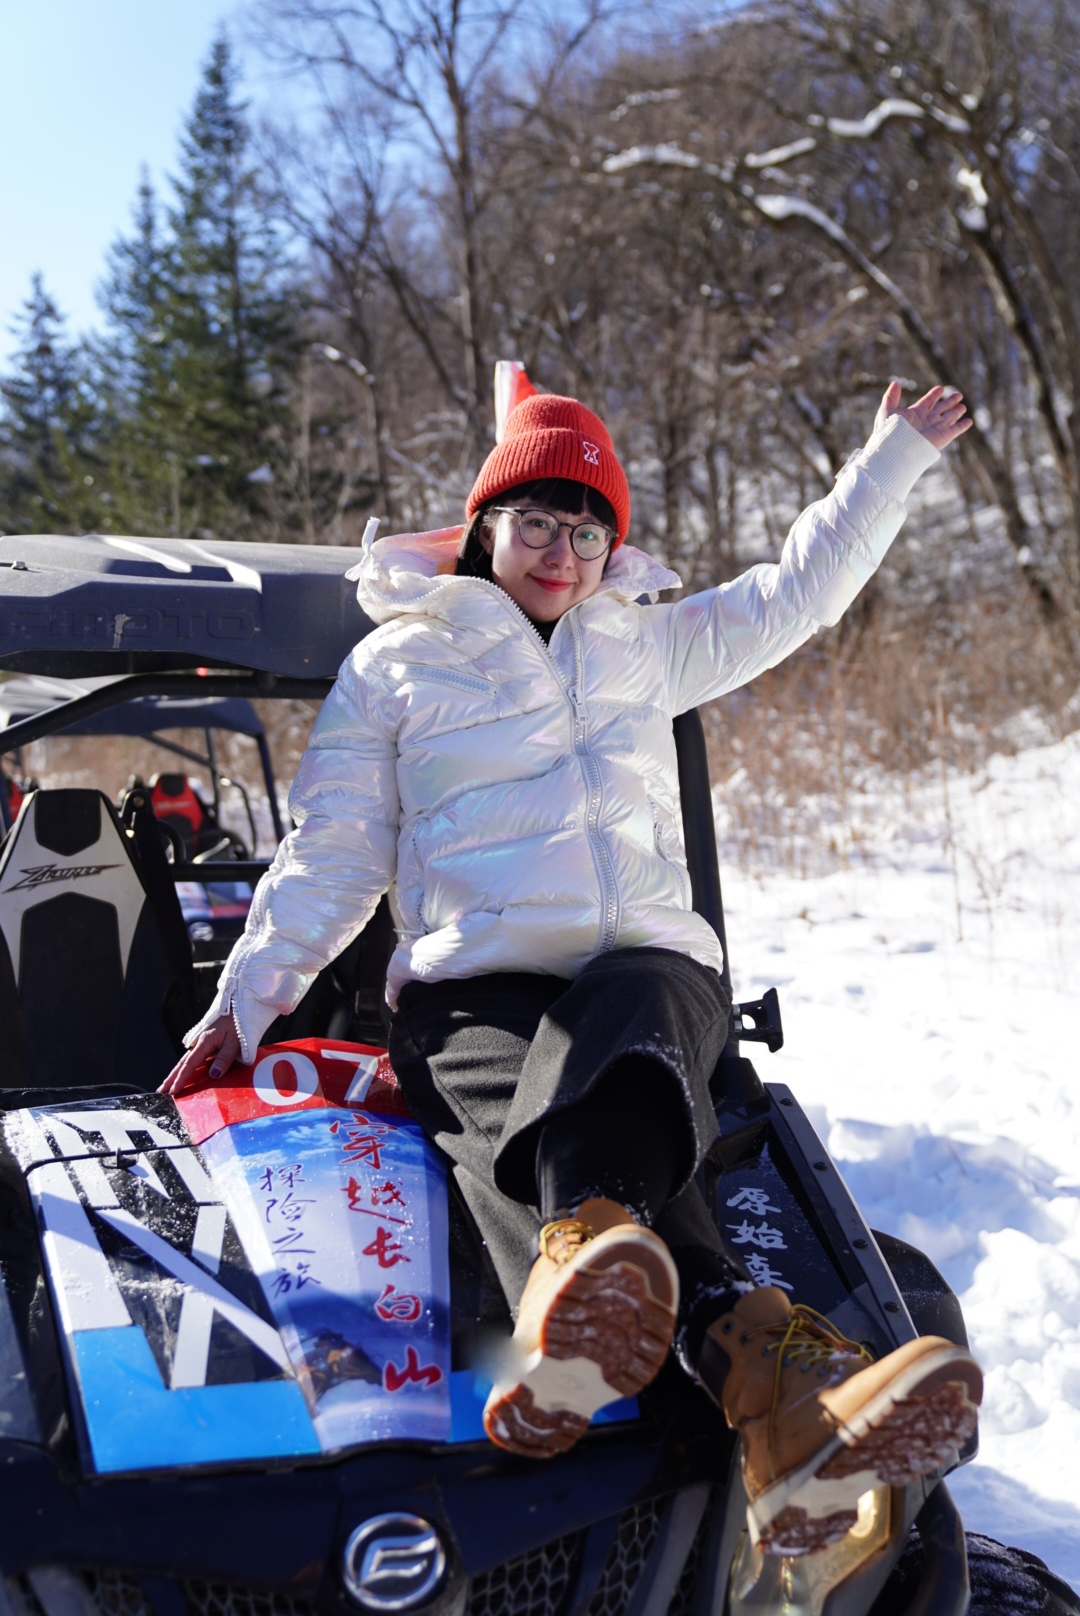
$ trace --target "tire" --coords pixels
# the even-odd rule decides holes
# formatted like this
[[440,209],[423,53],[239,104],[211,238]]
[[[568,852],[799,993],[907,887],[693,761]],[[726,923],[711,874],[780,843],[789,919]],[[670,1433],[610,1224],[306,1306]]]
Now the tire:
[[[967,1616],[1080,1616],[1080,1598],[1063,1580],[1054,1575],[1038,1557],[1022,1549],[1007,1547],[978,1533],[966,1533],[966,1538],[971,1600]],[[917,1528],[913,1527],[900,1560],[868,1616],[904,1616],[917,1595],[922,1574],[923,1549]]]

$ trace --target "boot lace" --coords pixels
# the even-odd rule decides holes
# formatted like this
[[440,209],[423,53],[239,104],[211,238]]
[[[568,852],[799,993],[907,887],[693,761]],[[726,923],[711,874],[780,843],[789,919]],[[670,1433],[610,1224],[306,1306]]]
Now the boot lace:
[[557,1266],[561,1266],[567,1261],[588,1241],[594,1238],[594,1231],[591,1226],[577,1219],[565,1218],[543,1225],[539,1235],[539,1251]]
[[874,1357],[866,1347],[845,1337],[825,1316],[804,1304],[795,1304],[787,1324],[766,1324],[750,1328],[742,1334],[744,1342],[764,1334],[776,1337],[764,1347],[765,1354],[776,1354],[776,1364],[769,1420],[768,1445],[771,1478],[776,1480],[775,1446],[776,1424],[781,1394],[783,1369],[798,1362],[803,1369],[820,1368],[839,1357],[853,1357],[869,1365]]

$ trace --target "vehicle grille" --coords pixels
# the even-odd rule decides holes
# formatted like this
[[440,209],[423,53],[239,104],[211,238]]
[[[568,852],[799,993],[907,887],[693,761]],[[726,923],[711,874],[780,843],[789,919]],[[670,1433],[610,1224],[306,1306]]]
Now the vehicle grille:
[[82,1571],[79,1575],[100,1616],[153,1616],[152,1610],[140,1583],[135,1577],[121,1573],[90,1569]]
[[[582,1531],[556,1539],[475,1578],[472,1587],[467,1616],[566,1616],[566,1606],[573,1589],[586,1534]],[[622,1516],[586,1616],[622,1616],[659,1531],[662,1502],[649,1501],[627,1509]],[[269,1590],[242,1584],[188,1580],[178,1584],[189,1616],[315,1616],[315,1602],[280,1590]],[[155,1616],[153,1606],[138,1578],[130,1573],[96,1569],[84,1569],[62,1575],[80,1582],[85,1596],[84,1616]],[[689,1616],[704,1541],[704,1522],[670,1607],[669,1616]],[[17,1616],[56,1616],[35,1595],[29,1579],[20,1577],[7,1584]]]
[[659,1529],[660,1519],[660,1505],[653,1500],[626,1509],[622,1516],[600,1580],[589,1607],[588,1616],[622,1616],[633,1588],[641,1572]]
[[[474,1579],[468,1616],[562,1616],[577,1571],[586,1533],[578,1532],[553,1541]],[[623,1513],[596,1590],[586,1616],[622,1616],[660,1527],[660,1507],[652,1501],[632,1507]]]
[[577,1532],[543,1545],[514,1560],[498,1566],[473,1580],[468,1616],[559,1616],[578,1565],[585,1533]]
[[[63,1573],[75,1597],[62,1598],[56,1609],[44,1588],[35,1593],[32,1575],[9,1580],[6,1584],[16,1616],[88,1616],[158,1616],[149,1597],[135,1574],[85,1567],[77,1571]],[[178,1584],[188,1616],[315,1616],[314,1601],[284,1592],[225,1582],[185,1581]]]
[[706,1545],[709,1539],[713,1514],[712,1510],[707,1508],[703,1514],[674,1594],[668,1609],[667,1616],[690,1616],[695,1606],[699,1580],[703,1567]]
[[240,1584],[217,1582],[187,1581],[182,1585],[189,1616],[313,1616],[314,1606],[312,1600],[279,1591],[269,1591]]

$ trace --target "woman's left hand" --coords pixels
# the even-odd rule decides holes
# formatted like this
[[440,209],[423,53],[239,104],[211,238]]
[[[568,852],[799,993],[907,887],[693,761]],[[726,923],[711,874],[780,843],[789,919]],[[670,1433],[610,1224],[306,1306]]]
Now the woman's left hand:
[[231,1013],[224,1013],[204,1030],[195,1044],[181,1059],[156,1092],[177,1096],[189,1087],[204,1064],[213,1057],[207,1075],[212,1081],[224,1076],[240,1057],[240,1043]]
[[880,429],[893,416],[899,414],[940,451],[970,428],[974,422],[966,413],[963,396],[958,390],[935,386],[912,406],[901,408],[902,386],[894,381],[889,386],[884,395],[875,420],[875,430]]

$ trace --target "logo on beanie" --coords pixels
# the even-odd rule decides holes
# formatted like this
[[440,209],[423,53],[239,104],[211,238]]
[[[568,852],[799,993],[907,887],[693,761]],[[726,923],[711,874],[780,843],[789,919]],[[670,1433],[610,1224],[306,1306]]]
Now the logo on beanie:
[[593,443],[583,439],[583,450],[585,463],[598,466],[599,464],[599,446]]

